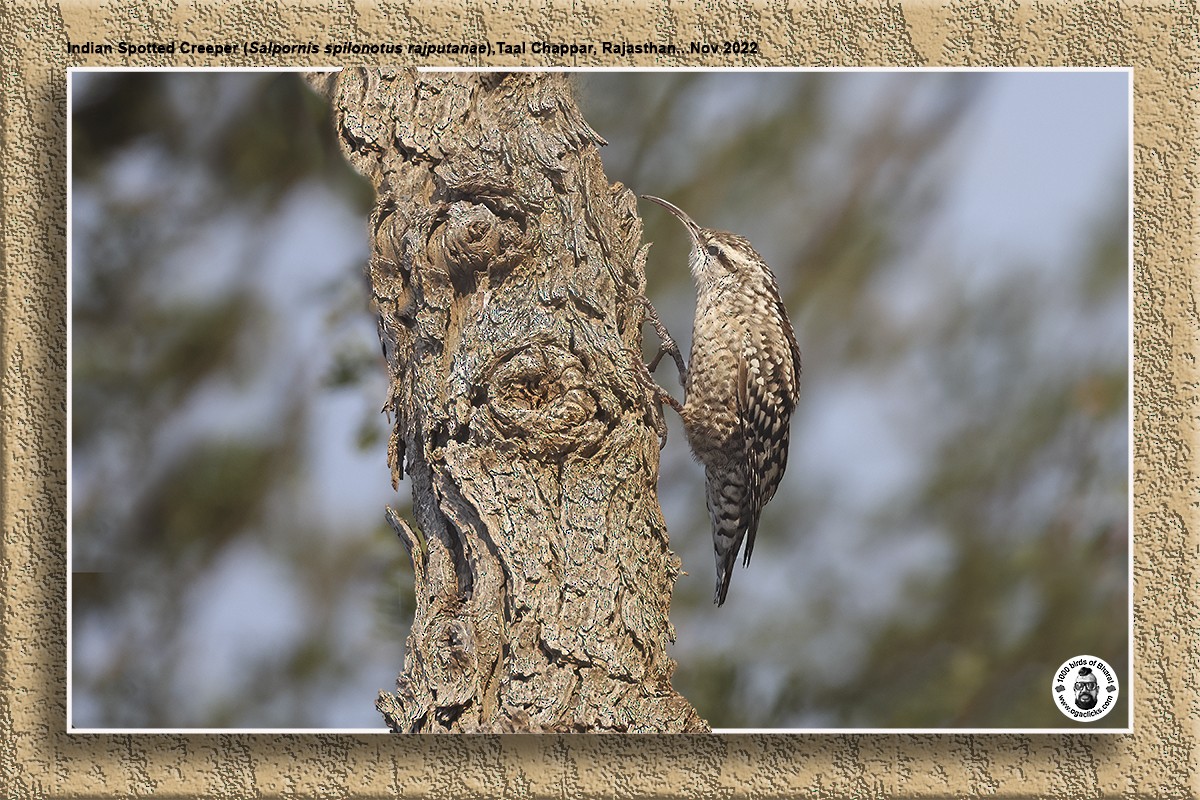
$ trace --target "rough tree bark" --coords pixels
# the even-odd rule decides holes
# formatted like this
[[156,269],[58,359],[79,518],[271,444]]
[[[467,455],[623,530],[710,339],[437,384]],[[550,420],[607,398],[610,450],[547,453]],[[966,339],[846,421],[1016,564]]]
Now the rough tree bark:
[[680,563],[669,547],[657,497],[660,412],[639,374],[645,254],[633,193],[606,180],[597,149],[603,142],[580,116],[563,75],[518,73],[424,73],[374,69],[310,79],[332,101],[337,134],[347,158],[377,189],[369,274],[390,374],[389,409],[396,419],[388,454],[394,480],[410,475],[418,534],[389,509],[389,519],[411,553],[416,577],[416,612],[396,693],[381,693],[376,705],[394,731],[489,732],[522,731],[707,731],[707,725],[671,684],[669,601]]

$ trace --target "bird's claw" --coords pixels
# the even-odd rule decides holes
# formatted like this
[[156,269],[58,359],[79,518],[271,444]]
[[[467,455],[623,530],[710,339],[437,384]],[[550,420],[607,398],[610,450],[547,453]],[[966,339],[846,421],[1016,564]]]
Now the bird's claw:
[[655,403],[657,413],[653,414],[653,423],[660,442],[660,450],[666,445],[668,432],[664,415],[660,412],[663,402],[669,405],[678,413],[682,413],[683,407],[673,396],[654,381],[649,368],[634,354],[632,360],[641,370],[635,369],[635,373],[647,397]]
[[657,353],[647,367],[648,373],[654,373],[663,356],[669,354],[672,358],[676,365],[681,385],[686,385],[687,370],[680,349],[659,317],[656,310],[647,298],[643,297],[644,315],[644,320],[651,322],[660,340],[660,344]]

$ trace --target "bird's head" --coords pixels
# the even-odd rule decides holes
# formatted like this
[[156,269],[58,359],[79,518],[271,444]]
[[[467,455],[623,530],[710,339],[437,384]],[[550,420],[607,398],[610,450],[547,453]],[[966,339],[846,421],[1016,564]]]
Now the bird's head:
[[746,238],[729,232],[701,227],[684,212],[672,203],[654,196],[642,195],[644,199],[649,200],[665,208],[681,221],[688,231],[692,245],[689,257],[690,270],[698,283],[717,282],[733,277],[745,280],[755,277],[760,273],[764,262]]

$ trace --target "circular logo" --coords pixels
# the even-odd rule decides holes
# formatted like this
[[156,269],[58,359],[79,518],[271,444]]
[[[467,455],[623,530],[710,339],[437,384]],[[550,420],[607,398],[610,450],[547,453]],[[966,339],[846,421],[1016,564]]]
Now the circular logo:
[[1063,663],[1053,676],[1052,687],[1053,701],[1060,712],[1073,719],[1086,722],[1097,720],[1108,714],[1115,705],[1119,695],[1119,683],[1115,672],[1107,662],[1094,656],[1083,655],[1072,658]]

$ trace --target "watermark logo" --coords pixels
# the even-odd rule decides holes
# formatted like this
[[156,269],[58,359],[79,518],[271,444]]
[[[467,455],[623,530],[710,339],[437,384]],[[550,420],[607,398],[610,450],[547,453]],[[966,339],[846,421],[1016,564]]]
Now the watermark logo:
[[1107,715],[1115,705],[1119,695],[1119,683],[1115,672],[1107,662],[1094,656],[1082,655],[1074,657],[1063,663],[1053,676],[1052,692],[1055,705],[1064,715],[1079,721],[1095,721]]

